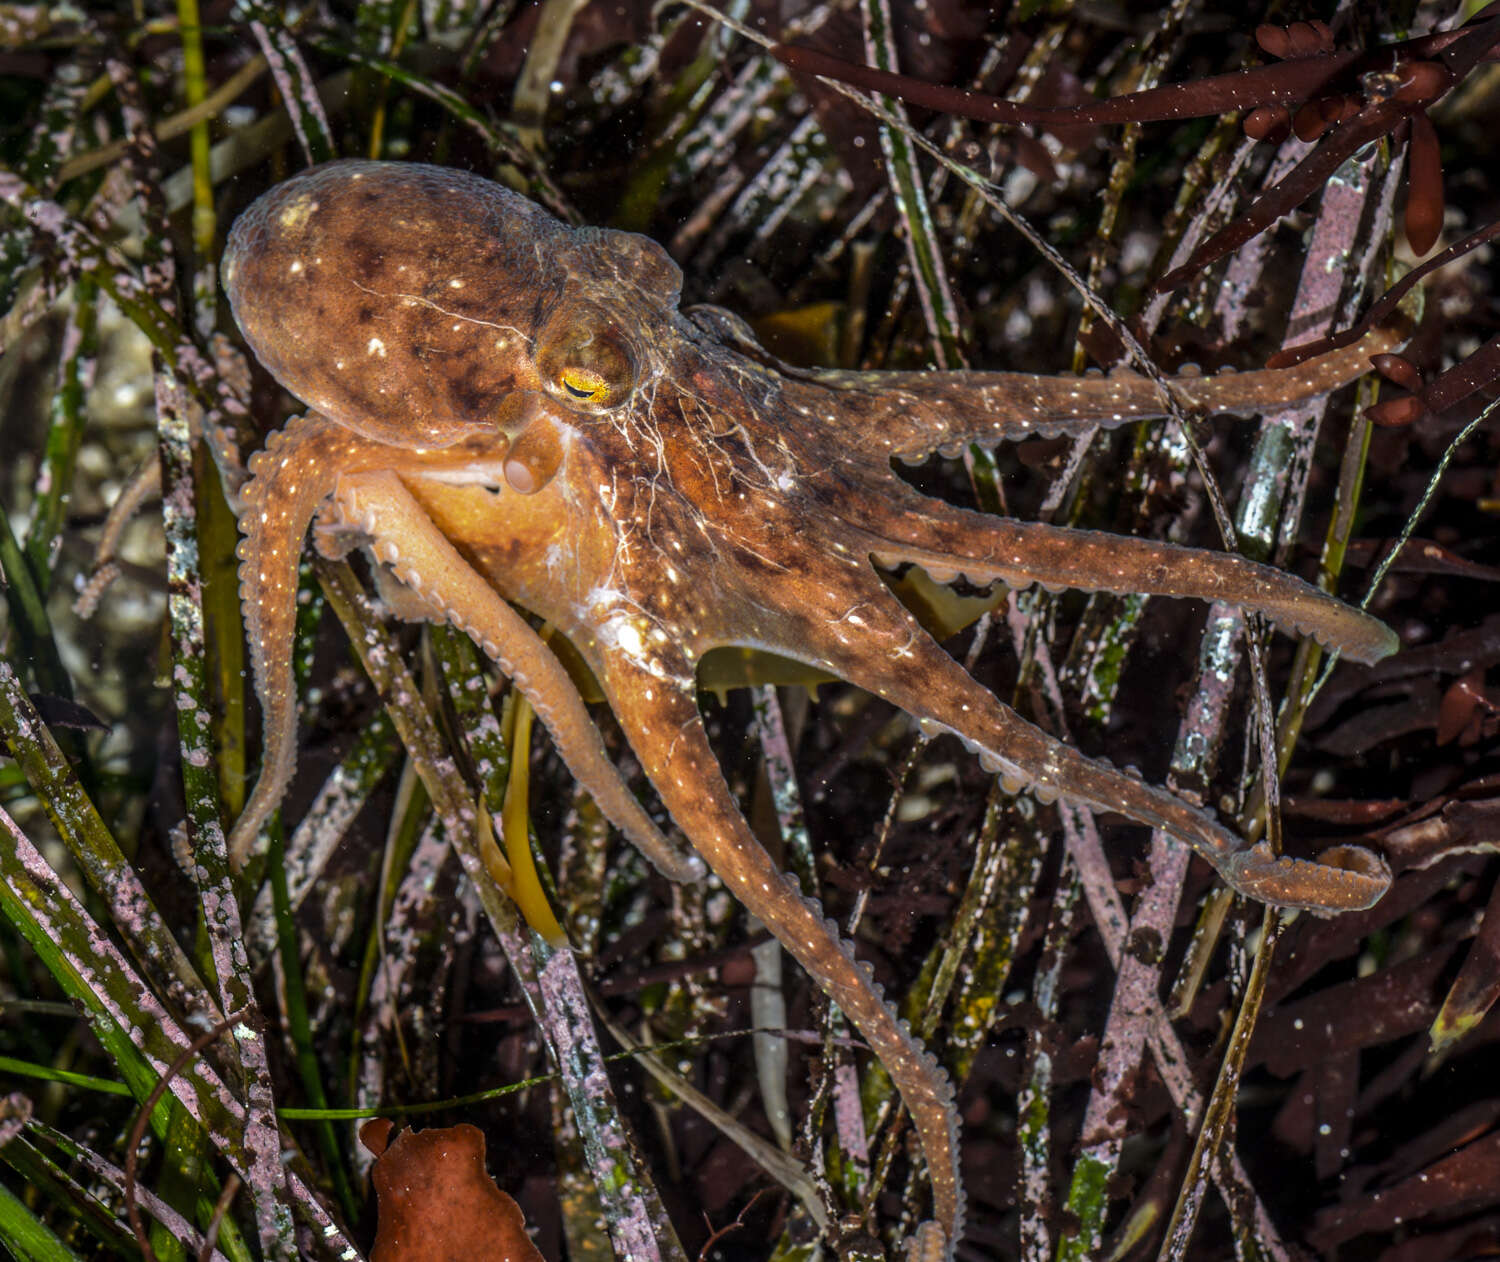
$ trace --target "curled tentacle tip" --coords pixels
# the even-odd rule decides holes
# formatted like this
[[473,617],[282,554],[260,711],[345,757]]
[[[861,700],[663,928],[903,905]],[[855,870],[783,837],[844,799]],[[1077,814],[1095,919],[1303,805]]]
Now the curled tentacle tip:
[[1378,880],[1387,886],[1391,881],[1391,871],[1384,857],[1366,847],[1350,844],[1340,844],[1327,848],[1318,855],[1316,861],[1319,866],[1346,872],[1365,879]]
[[1275,856],[1263,841],[1236,856],[1225,875],[1238,891],[1263,902],[1325,914],[1362,910],[1375,904],[1390,887],[1392,876],[1385,858],[1362,846],[1340,845],[1327,849],[1314,861]]
[[1390,888],[1393,879],[1391,870],[1385,858],[1374,851],[1358,845],[1338,845],[1325,850],[1317,856],[1316,867],[1337,883],[1340,901],[1325,907],[1311,907],[1314,913],[1320,914],[1367,909],[1377,903]]

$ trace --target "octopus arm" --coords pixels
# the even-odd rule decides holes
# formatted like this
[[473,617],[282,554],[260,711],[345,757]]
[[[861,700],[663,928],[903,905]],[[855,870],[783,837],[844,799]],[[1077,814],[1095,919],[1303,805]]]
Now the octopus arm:
[[819,641],[820,665],[898,706],[931,730],[950,730],[978,755],[986,768],[1002,775],[1005,787],[1013,792],[1029,786],[1043,801],[1062,796],[1098,809],[1119,812],[1192,845],[1235,890],[1263,901],[1321,911],[1347,910],[1371,906],[1388,888],[1391,874],[1381,858],[1358,847],[1343,847],[1320,863],[1275,856],[1264,843],[1250,846],[1203,811],[1163,789],[1144,784],[1138,777],[1089,758],[1026,721],[979,684],[933,640],[872,572],[859,600],[857,634],[845,634],[831,617]]
[[299,561],[309,525],[320,504],[333,492],[341,469],[357,468],[372,446],[335,422],[311,412],[269,436],[265,448],[251,458],[240,518],[240,594],[255,686],[262,710],[263,746],[261,775],[229,837],[229,857],[236,870],[245,863],[265,822],[282,800],[295,768],[297,703],[291,649],[295,621]]
[[775,935],[855,1025],[896,1083],[918,1131],[931,1178],[937,1221],[949,1242],[962,1235],[963,1198],[958,1161],[957,1124],[951,1084],[943,1070],[886,1003],[880,989],[815,901],[804,897],[793,878],[784,876],[751,832],[725,783],[697,707],[691,662],[683,655],[662,655],[648,660],[597,643],[587,654],[612,707],[650,779],[675,821],[732,894]]
[[434,614],[471,636],[526,697],[551,734],[564,761],[579,784],[592,795],[606,817],[669,879],[689,882],[703,877],[703,865],[695,856],[682,856],[657,828],[610,760],[598,731],[564,666],[526,621],[475,571],[432,521],[395,471],[381,470],[344,478],[338,486],[338,506],[347,520],[360,524],[374,539],[373,551],[405,586],[426,602]]
[[1225,603],[1261,613],[1282,629],[1311,636],[1326,648],[1369,664],[1398,651],[1399,639],[1387,625],[1294,576],[1232,554],[1212,552],[1171,543],[1010,519],[966,510],[905,490],[887,500],[881,519],[872,523],[861,505],[872,552],[883,562],[915,562],[940,578],[957,570],[979,584],[999,579],[1016,588],[1038,582],[1049,588],[1194,598]]
[[[1107,375],[1063,377],[1004,372],[902,372],[817,374],[816,380],[852,392],[833,406],[856,423],[860,432],[850,436],[867,450],[910,461],[967,441],[990,445],[1034,435],[1052,437],[1167,415],[1167,406],[1156,381],[1133,371],[1116,370]],[[1336,390],[1370,371],[1370,356],[1394,350],[1404,338],[1404,325],[1378,327],[1356,343],[1290,368],[1169,377],[1166,384],[1184,408],[1201,413],[1261,413]]]
[[383,559],[397,559],[397,576],[446,617],[477,629],[474,637],[514,676],[556,738],[573,775],[595,796],[605,814],[670,878],[688,881],[702,876],[701,863],[674,850],[620,778],[564,668],[525,622],[466,565],[394,475],[381,469],[410,458],[410,453],[362,438],[329,418],[313,413],[288,423],[251,461],[241,520],[241,599],[264,735],[261,775],[229,838],[232,865],[243,867],[265,822],[283,798],[295,768],[297,705],[290,652],[296,615],[297,572],[303,543],[315,513],[333,497],[343,523],[374,539]]

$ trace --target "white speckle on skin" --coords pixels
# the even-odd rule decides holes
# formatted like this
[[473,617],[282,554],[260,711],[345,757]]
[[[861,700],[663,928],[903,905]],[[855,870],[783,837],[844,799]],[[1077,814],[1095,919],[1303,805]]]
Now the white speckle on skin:
[[645,646],[639,631],[633,624],[625,622],[616,629],[615,639],[618,647],[628,655],[634,658],[638,657],[643,653]]
[[320,204],[315,199],[305,196],[295,200],[283,208],[278,218],[279,225],[285,229],[295,231],[301,229]]
[[367,354],[372,355],[377,355],[382,358],[386,358],[386,347],[383,341],[377,337],[371,337],[367,345]]

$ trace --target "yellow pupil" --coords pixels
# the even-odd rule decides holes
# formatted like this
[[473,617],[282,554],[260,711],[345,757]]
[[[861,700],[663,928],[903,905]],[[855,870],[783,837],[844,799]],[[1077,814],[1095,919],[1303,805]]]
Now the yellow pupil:
[[609,391],[608,383],[598,374],[587,369],[577,367],[565,369],[560,376],[561,385],[572,395],[578,399],[592,401],[602,401],[608,397]]

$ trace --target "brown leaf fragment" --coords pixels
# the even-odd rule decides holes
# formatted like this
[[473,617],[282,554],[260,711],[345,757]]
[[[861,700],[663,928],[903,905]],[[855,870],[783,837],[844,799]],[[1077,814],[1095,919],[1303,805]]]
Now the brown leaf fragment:
[[1500,797],[1474,800],[1449,800],[1438,811],[1424,814],[1410,823],[1394,827],[1379,834],[1382,848],[1396,869],[1429,865],[1450,854],[1475,851],[1492,851],[1500,846]]
[[367,1151],[377,1158],[381,1157],[389,1146],[390,1138],[396,1127],[396,1123],[387,1118],[375,1118],[361,1125],[358,1135],[360,1141]]
[[1289,1094],[1273,1125],[1275,1137],[1296,1151],[1315,1154],[1316,1169],[1319,1179],[1331,1178],[1342,1169],[1347,1159],[1359,1081],[1359,1058],[1357,1053],[1340,1053],[1309,1067]]
[[1374,1188],[1392,1186],[1417,1175],[1432,1163],[1500,1128],[1500,1100],[1488,1096],[1465,1103],[1455,1103],[1453,1111],[1433,1119],[1431,1123],[1396,1146],[1389,1156],[1377,1163],[1349,1167],[1342,1182],[1347,1192],[1341,1192],[1341,1199],[1352,1200]]
[[1410,807],[1408,799],[1388,799],[1354,800],[1296,796],[1283,798],[1282,810],[1285,817],[1315,820],[1321,823],[1358,827],[1368,827],[1385,820]]
[[1496,713],[1497,707],[1488,695],[1484,686],[1484,670],[1476,669],[1456,680],[1444,693],[1440,704],[1436,727],[1436,741],[1441,746],[1457,741],[1464,745],[1473,745],[1480,738],[1486,718]]
[[1249,138],[1256,141],[1283,139],[1290,129],[1290,114],[1286,107],[1281,105],[1258,106],[1246,115],[1242,123],[1242,129]]
[[[1246,131],[1253,138],[1273,136],[1290,109],[1292,129],[1302,141],[1317,142],[1301,163],[1237,217],[1196,248],[1188,260],[1151,284],[1148,294],[1169,293],[1261,233],[1322,189],[1345,160],[1364,146],[1409,125],[1413,137],[1407,231],[1419,253],[1430,251],[1441,231],[1443,212],[1442,178],[1436,136],[1424,112],[1491,52],[1500,30],[1500,11],[1490,4],[1463,28],[1365,51],[1332,51],[1332,31],[1322,22],[1297,22],[1285,28],[1262,24],[1255,33],[1262,50],[1282,61],[1218,76],[1157,86],[1119,97],[1062,108],[1042,108],[852,63],[810,47],[776,44],[770,54],[801,76],[822,76],[955,116],[983,121],[1046,127],[1168,120],[1246,109]],[[1411,423],[1420,413],[1416,406],[1382,406],[1382,424]]]
[[1273,1074],[1288,1076],[1339,1054],[1388,1043],[1426,1028],[1437,1014],[1437,983],[1453,957],[1457,944],[1447,944],[1413,958],[1391,965],[1367,976],[1324,988],[1314,995],[1281,1005],[1259,1023],[1250,1053],[1250,1063],[1264,1062]]
[[1316,741],[1317,748],[1347,759],[1367,756],[1380,745],[1413,733],[1429,731],[1435,726],[1440,696],[1437,685],[1431,681],[1417,680],[1409,686],[1401,700],[1386,704],[1373,704],[1331,730],[1320,733]]
[[39,715],[49,728],[82,731],[108,731],[110,726],[86,707],[68,698],[45,693],[32,693],[31,699]]
[[1320,20],[1294,22],[1287,28],[1295,56],[1311,56],[1332,51],[1334,43],[1332,30],[1326,23]]
[[1442,63],[1433,61],[1419,61],[1408,64],[1402,71],[1396,94],[1397,99],[1414,104],[1425,104],[1436,100],[1448,91],[1455,81],[1455,73]]
[[[1482,861],[1474,857],[1464,857],[1434,864],[1427,869],[1405,872],[1376,907],[1327,919],[1303,918],[1294,925],[1284,952],[1279,955],[1279,965],[1266,992],[1279,1013],[1286,996],[1294,994],[1331,960],[1352,959],[1361,954],[1366,937],[1419,912],[1442,890],[1483,868]],[[1392,863],[1399,870],[1401,865],[1393,856]]]
[[1477,407],[1483,407],[1494,398],[1500,387],[1500,337],[1495,337],[1439,375],[1418,394],[1385,400],[1365,410],[1365,414],[1374,424],[1387,428],[1401,428],[1422,420],[1426,415],[1446,412],[1478,394]]
[[1171,292],[1190,282],[1196,275],[1259,235],[1321,190],[1345,160],[1360,149],[1392,131],[1402,119],[1408,107],[1392,100],[1366,104],[1359,112],[1324,133],[1320,112],[1318,135],[1323,138],[1293,170],[1249,205],[1237,218],[1195,248],[1187,260],[1152,283],[1147,292],[1152,295]]
[[1345,1165],[1351,1141],[1359,1082],[1359,1056],[1355,1053],[1347,1053],[1329,1058],[1314,1069],[1319,1123],[1313,1140],[1316,1175],[1321,1179],[1332,1179]]
[[1289,31],[1285,28],[1270,24],[1262,24],[1255,29],[1254,38],[1261,49],[1269,55],[1283,60],[1292,55],[1292,45]]
[[1442,230],[1444,214],[1444,192],[1439,140],[1436,131],[1425,110],[1418,109],[1411,117],[1408,159],[1408,200],[1405,216],[1405,230],[1408,241],[1414,253],[1419,256],[1427,254],[1435,245]]
[[[100,730],[109,730],[109,726],[85,707],[69,699],[46,693],[30,693],[29,697],[42,721],[50,728],[56,730],[66,729],[79,731]],[[10,746],[0,738],[0,756],[11,756]]]
[[1451,1214],[1464,1208],[1493,1203],[1500,1194],[1500,1131],[1491,1132],[1388,1188],[1361,1195],[1357,1201],[1319,1213],[1310,1238],[1317,1248],[1327,1249],[1366,1232],[1389,1231],[1416,1218],[1438,1213]]
[[[1450,632],[1440,641],[1411,647],[1373,667],[1356,666],[1335,675],[1310,708],[1307,721],[1309,731],[1325,725],[1352,697],[1398,681],[1427,679],[1434,674],[1459,674],[1500,661],[1500,615],[1490,615],[1476,627]],[[1374,555],[1363,550],[1371,545],[1362,541],[1355,546],[1366,556]]]
[[485,1137],[475,1126],[464,1124],[415,1132],[407,1129],[386,1145],[394,1124],[377,1118],[360,1129],[361,1142],[378,1156],[371,1173],[378,1201],[378,1227],[370,1262],[466,1262],[481,1258],[498,1262],[546,1262],[527,1234],[520,1206],[485,1173]]
[[1437,376],[1423,393],[1423,401],[1433,412],[1442,412],[1475,394],[1480,394],[1485,399],[1494,397],[1497,381],[1500,381],[1500,334],[1489,339],[1472,353]]
[[1461,1039],[1481,1022],[1500,995],[1500,883],[1493,890],[1482,920],[1456,977],[1429,1032],[1430,1044],[1433,1051],[1443,1050]]
[[[1396,558],[1392,568],[1397,573],[1434,574],[1493,582],[1500,581],[1500,567],[1486,565],[1466,558],[1431,540],[1413,538],[1408,540]],[[1350,546],[1350,559],[1353,564],[1366,564],[1373,559],[1379,544],[1373,540],[1360,540]]]
[[1366,409],[1365,414],[1372,423],[1383,428],[1403,428],[1413,424],[1424,416],[1427,410],[1421,399],[1415,396],[1408,396],[1403,398],[1384,400]]
[[1409,272],[1376,301],[1357,324],[1342,332],[1275,352],[1266,360],[1266,366],[1274,368],[1294,366],[1309,359],[1355,343],[1366,332],[1397,311],[1405,296],[1430,274],[1476,250],[1500,234],[1500,220],[1488,224],[1448,247]]
[[1157,86],[1124,96],[1061,107],[1036,107],[960,88],[953,88],[851,62],[806,46],[778,44],[769,49],[771,55],[799,74],[822,76],[895,97],[915,105],[978,121],[1036,125],[1051,130],[1061,126],[1110,125],[1130,122],[1163,121],[1222,113],[1231,109],[1300,102],[1329,91],[1328,85],[1362,58],[1360,51],[1297,59],[1284,65],[1256,67],[1210,78]]
[[1016,132],[1004,138],[1016,161],[1043,182],[1050,185],[1058,183],[1061,178],[1050,152],[1041,141],[1023,132]]
[[1379,1262],[1450,1262],[1454,1259],[1478,1260],[1483,1258],[1500,1257],[1500,1221],[1492,1214],[1488,1220],[1480,1223],[1466,1223],[1449,1231],[1416,1235],[1398,1242],[1379,1255]]
[[1420,370],[1409,358],[1393,352],[1371,356],[1371,364],[1383,377],[1404,389],[1414,393],[1419,392],[1423,387],[1423,378]]
[[1352,117],[1361,108],[1355,98],[1336,94],[1310,101],[1298,109],[1292,120],[1292,131],[1301,141],[1312,142],[1346,117]]
[[1117,1258],[1126,1256],[1134,1250],[1139,1257],[1146,1243],[1156,1240],[1170,1217],[1188,1150],[1189,1134],[1175,1118],[1169,1138],[1146,1184],[1137,1195],[1117,1230],[1107,1256]]

